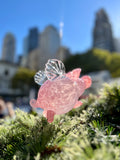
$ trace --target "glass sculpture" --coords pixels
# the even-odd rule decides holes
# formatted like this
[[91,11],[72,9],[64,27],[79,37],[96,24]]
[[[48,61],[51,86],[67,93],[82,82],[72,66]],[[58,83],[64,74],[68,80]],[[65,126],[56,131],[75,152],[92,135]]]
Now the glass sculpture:
[[35,74],[34,79],[37,84],[41,86],[38,92],[38,96],[36,101],[35,99],[30,100],[30,105],[33,107],[38,107],[44,109],[43,114],[47,119],[49,123],[53,122],[55,114],[56,115],[58,115],[66,113],[70,111],[71,109],[76,108],[82,105],[82,102],[78,100],[85,90],[86,89],[90,87],[92,83],[91,78],[88,76],[84,76],[81,78],[79,78],[81,70],[80,68],[75,69],[70,72],[66,73],[65,74],[65,69],[64,65],[60,60],[54,59],[49,59],[45,66],[45,71],[40,71]]

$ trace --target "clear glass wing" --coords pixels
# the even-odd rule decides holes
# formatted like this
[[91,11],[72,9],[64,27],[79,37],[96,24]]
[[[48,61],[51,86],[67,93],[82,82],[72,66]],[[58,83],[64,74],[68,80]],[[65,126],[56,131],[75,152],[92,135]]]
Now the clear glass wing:
[[47,79],[46,75],[44,71],[39,71],[35,74],[34,78],[35,82],[39,85],[42,85]]
[[53,80],[59,77],[60,75],[61,78],[64,77],[65,72],[65,68],[63,63],[59,60],[55,59],[49,59],[46,65],[45,70],[46,75],[48,79]]

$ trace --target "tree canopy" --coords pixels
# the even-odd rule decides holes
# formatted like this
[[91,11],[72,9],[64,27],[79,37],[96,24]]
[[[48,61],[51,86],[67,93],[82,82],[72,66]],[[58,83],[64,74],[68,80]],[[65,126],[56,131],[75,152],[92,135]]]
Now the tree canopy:
[[35,86],[34,80],[34,76],[36,72],[32,70],[30,70],[26,68],[19,68],[15,75],[14,76],[12,80],[12,87],[14,88],[18,88],[22,90],[22,91],[26,90],[25,91],[30,89],[31,88]]
[[109,51],[97,49],[95,48],[91,50],[90,50],[85,53],[82,54],[78,53],[70,57],[64,62],[66,67],[66,71],[73,70],[71,69],[78,68],[82,68],[82,73],[86,73],[91,72],[103,70],[109,70],[112,76],[115,77],[119,77],[120,75],[120,54],[118,53],[110,53]]

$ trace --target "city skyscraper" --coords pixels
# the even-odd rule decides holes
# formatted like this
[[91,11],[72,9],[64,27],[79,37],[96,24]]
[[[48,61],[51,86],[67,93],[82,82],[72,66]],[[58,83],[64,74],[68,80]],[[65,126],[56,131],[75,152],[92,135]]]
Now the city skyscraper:
[[[60,50],[61,52],[57,53],[60,47],[60,36],[58,31],[54,26],[50,25],[46,27],[43,32],[41,32],[39,43],[39,47],[28,54],[27,66],[31,69],[36,69],[34,70],[42,69],[40,70],[44,69],[45,65],[45,64],[48,60],[48,59],[52,58],[56,58],[56,52],[59,57],[61,55],[59,54],[63,51],[61,50]],[[63,57],[62,55],[61,57]]]
[[49,27],[48,25],[42,33],[41,32],[40,45],[40,50],[44,53],[48,55],[50,57],[54,57],[56,53],[60,46],[60,37],[59,33],[55,27],[51,25],[49,25]]
[[119,52],[120,54],[120,38],[114,38],[114,42],[115,52]]
[[28,52],[30,52],[35,49],[38,48],[39,42],[39,32],[37,27],[33,28],[32,27],[29,31],[28,39],[26,41],[28,42],[26,42],[28,46]]
[[7,33],[4,38],[3,42],[2,55],[2,60],[8,61],[9,62],[14,63],[15,57],[15,52],[16,46],[15,48],[16,42],[14,35],[11,33]]
[[27,56],[28,52],[28,36],[24,38],[23,43],[23,55],[26,56]]
[[93,36],[93,47],[97,48],[104,49],[111,51],[114,51],[114,42],[112,32],[112,28],[110,23],[109,20],[108,16],[104,9],[100,9],[96,14],[95,27],[94,25]]
[[29,31],[28,35],[24,38],[23,43],[23,55],[21,59],[21,65],[25,67],[27,64],[28,57],[29,53],[37,49],[38,49],[39,45],[40,34],[37,27],[33,27],[35,28],[31,28]]

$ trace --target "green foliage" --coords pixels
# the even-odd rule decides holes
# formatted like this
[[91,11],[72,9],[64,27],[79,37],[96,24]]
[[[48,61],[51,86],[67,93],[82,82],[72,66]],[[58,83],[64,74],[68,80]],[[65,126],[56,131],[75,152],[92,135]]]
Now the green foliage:
[[106,85],[101,91],[99,97],[91,95],[87,99],[83,100],[83,104],[80,108],[75,109],[64,115],[59,116],[55,116],[55,121],[50,125],[45,118],[24,113],[21,111],[17,111],[15,120],[9,121],[1,121],[2,125],[0,127],[0,159],[4,159],[9,160],[9,159],[20,160],[33,160],[31,159],[37,160],[41,159],[60,160],[67,159],[74,160],[78,159],[79,160],[119,160],[120,158],[120,120],[119,116],[120,110],[120,86],[114,85],[112,86]]
[[[120,155],[119,154],[119,148],[115,147],[114,149],[113,145],[109,144],[106,144],[108,145],[101,143],[98,148],[97,146],[94,150],[93,148],[90,141],[82,136],[83,137],[74,135],[72,136],[67,140],[66,145],[64,148],[64,153],[66,153],[68,154],[65,154],[64,159],[71,159],[76,160],[74,159],[83,160],[103,160],[101,159],[110,160],[119,160]],[[74,142],[73,140],[74,138]]]
[[119,77],[120,75],[120,54],[115,53],[111,55],[111,60],[109,64],[109,69],[113,77]]
[[102,90],[100,94],[102,103],[101,104],[101,108],[100,106],[101,111],[105,114],[103,115],[109,119],[109,121],[113,122],[117,124],[120,124],[120,117],[119,119],[120,111],[120,86],[114,85],[110,87],[108,84],[106,84],[104,89]]
[[111,55],[106,51],[97,49],[92,49],[94,50],[89,50],[89,51],[83,54],[77,54],[72,56],[68,59],[65,62],[66,69],[67,71],[79,67],[83,69],[83,73],[85,73],[95,71],[103,70],[107,68],[106,62],[105,62],[107,58]]
[[24,159],[30,154],[30,158],[31,157],[38,154],[36,153],[42,152],[45,148],[48,142],[51,138],[53,134],[55,129],[54,125],[50,124],[48,124],[46,119],[42,117],[41,118],[30,115],[22,112],[23,111],[18,111],[16,114],[16,119],[9,122],[5,122],[4,125],[0,126],[0,143],[2,144],[0,148],[0,158],[9,159],[11,160],[14,154],[19,152],[20,156]]
[[119,77],[120,75],[120,54],[116,53],[110,53],[109,51],[97,49],[95,48],[91,50],[90,50],[87,52],[83,54],[79,54],[73,55],[65,61],[66,70],[68,71],[78,67],[79,69],[79,67],[83,69],[83,72],[81,73],[86,73],[96,71],[105,70],[109,70],[112,76],[115,77]]
[[120,77],[120,68],[117,68],[117,70],[112,72],[111,75],[112,73],[112,77]]
[[34,82],[33,78],[35,74],[35,71],[32,71],[26,68],[19,68],[17,72],[14,76],[12,80],[12,87],[14,88],[18,88],[22,90],[23,91],[27,89],[31,88],[31,86],[34,86]]

